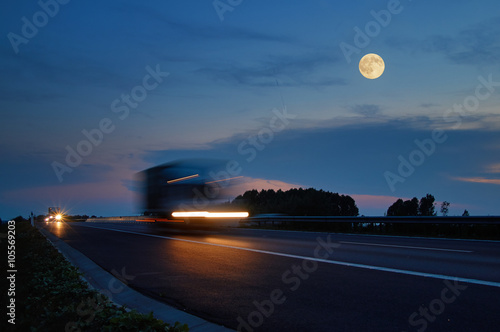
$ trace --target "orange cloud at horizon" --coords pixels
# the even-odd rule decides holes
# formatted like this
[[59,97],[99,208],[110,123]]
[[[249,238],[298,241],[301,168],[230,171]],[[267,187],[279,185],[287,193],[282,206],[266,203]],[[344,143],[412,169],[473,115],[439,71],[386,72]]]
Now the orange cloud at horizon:
[[462,177],[455,177],[454,180],[465,182],[480,183],[489,184],[500,185],[500,179],[489,179],[481,177],[472,177],[468,178]]
[[348,196],[350,196],[354,199],[358,208],[375,208],[386,209],[399,199],[407,200],[410,198],[397,197],[393,196],[375,195],[356,194],[352,194]]
[[491,173],[500,173],[500,163],[496,164],[489,165],[487,168],[487,171]]
[[293,188],[304,188],[304,186],[298,184],[294,184],[288,183],[278,180],[270,180],[258,178],[244,177],[238,183],[231,186],[227,191],[228,194],[235,197],[239,195],[243,195],[247,191],[255,189],[259,191],[272,189],[276,191],[281,189],[283,191],[289,190]]

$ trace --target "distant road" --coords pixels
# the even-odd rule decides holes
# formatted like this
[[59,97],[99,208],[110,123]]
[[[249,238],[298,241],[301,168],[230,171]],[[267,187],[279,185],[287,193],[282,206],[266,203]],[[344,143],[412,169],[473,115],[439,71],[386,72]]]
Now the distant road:
[[129,223],[71,223],[45,227],[109,271],[115,270],[126,275],[130,285],[146,294],[214,322],[244,331],[497,331],[500,324],[500,242],[416,238],[221,228],[195,229],[181,226]]

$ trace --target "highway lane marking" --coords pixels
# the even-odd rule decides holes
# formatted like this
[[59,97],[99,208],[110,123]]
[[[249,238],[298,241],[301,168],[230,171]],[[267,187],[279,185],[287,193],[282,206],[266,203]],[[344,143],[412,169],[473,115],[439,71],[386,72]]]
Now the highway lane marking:
[[348,244],[355,244],[359,245],[376,246],[389,247],[402,248],[413,249],[428,250],[439,251],[460,252],[467,253],[471,253],[474,251],[464,250],[451,249],[435,248],[423,247],[407,246],[395,245],[381,244],[365,243],[359,242],[339,241],[339,243]]
[[453,280],[468,283],[496,287],[500,287],[500,282],[496,282],[474,279],[451,276],[407,270],[354,263],[317,258],[297,255],[275,252],[263,250],[248,248],[219,244],[170,237],[151,234],[134,232],[130,231],[92,226],[80,225],[84,227],[100,229],[125,233],[139,235],[184,242],[213,246],[246,251],[277,256],[307,260],[336,265],[366,269],[387,272],[431,278],[443,280]]

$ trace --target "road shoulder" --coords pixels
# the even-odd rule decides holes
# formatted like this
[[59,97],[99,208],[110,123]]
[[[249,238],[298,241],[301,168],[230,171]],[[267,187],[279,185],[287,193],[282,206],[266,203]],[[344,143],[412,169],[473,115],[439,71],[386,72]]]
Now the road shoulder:
[[141,313],[147,314],[152,311],[155,317],[169,323],[173,323],[177,321],[183,324],[188,324],[190,331],[198,332],[233,331],[224,327],[207,321],[201,318],[177,309],[148,297],[132,289],[113,275],[100,267],[87,257],[44,228],[39,228],[40,231],[69,262],[79,269],[87,283],[93,288],[107,296],[112,297],[112,301],[119,305],[127,308],[134,309]]

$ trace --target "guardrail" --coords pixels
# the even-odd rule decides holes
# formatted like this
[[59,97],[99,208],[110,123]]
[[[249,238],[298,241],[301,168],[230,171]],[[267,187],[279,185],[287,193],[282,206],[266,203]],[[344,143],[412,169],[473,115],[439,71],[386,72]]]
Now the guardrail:
[[114,217],[102,217],[92,218],[86,219],[86,222],[128,222],[135,221],[140,218],[136,216],[116,216]]
[[289,216],[258,216],[240,220],[240,226],[255,226],[267,228],[290,229],[294,230],[323,231],[346,233],[364,233],[371,234],[443,237],[500,240],[500,216],[485,216],[463,217],[459,216],[403,217],[364,217],[312,216],[307,217]]
[[381,217],[359,216],[355,217],[323,216],[270,216],[258,217],[252,217],[241,220],[242,223],[248,222],[267,223],[269,222],[278,224],[307,223],[369,223],[373,224],[386,223],[429,224],[475,224],[479,225],[483,224],[494,225],[500,225],[500,216],[471,216],[467,217],[459,216],[415,216]]

